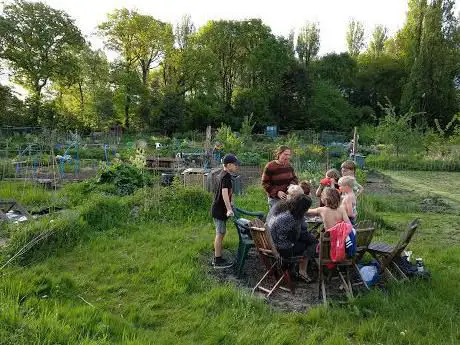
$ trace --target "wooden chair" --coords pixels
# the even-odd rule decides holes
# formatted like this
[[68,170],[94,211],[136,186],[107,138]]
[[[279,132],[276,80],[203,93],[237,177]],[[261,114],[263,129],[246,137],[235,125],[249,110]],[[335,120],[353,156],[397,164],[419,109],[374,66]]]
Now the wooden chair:
[[375,230],[375,223],[368,220],[357,223],[355,227],[356,231],[356,242],[357,246],[356,251],[355,261],[358,262],[361,260],[373,238]]
[[364,286],[369,290],[369,287],[363,278],[359,269],[358,264],[361,260],[368,248],[372,240],[375,230],[375,223],[368,220],[359,222],[355,227],[356,231],[356,254],[353,260],[354,267],[359,275]]
[[261,220],[265,219],[265,214],[262,212],[253,212],[249,211],[233,206],[234,217],[233,218],[233,222],[237,230],[239,241],[238,249],[236,259],[237,263],[238,277],[239,279],[241,277],[245,262],[247,258],[250,248],[254,246],[254,241],[252,240],[250,226],[250,220],[241,217],[248,216],[254,218],[254,217]]
[[[319,272],[318,279],[318,297],[323,299],[323,303],[327,305],[326,282],[326,278],[324,274],[324,270],[325,268],[329,269],[329,273],[327,280],[331,279],[333,273],[338,273],[344,289],[349,298],[353,298],[352,284],[350,278],[350,268],[354,268],[354,262],[350,258],[340,262],[334,262],[330,257],[330,234],[327,232],[320,232],[319,244],[318,267]],[[345,270],[345,276],[342,271],[343,267]]]
[[[270,231],[266,229],[264,224],[261,220],[257,219],[252,223],[251,232],[254,244],[267,270],[263,276],[253,288],[252,293],[258,290],[263,291],[268,299],[278,288],[294,293],[294,288],[289,270],[291,264],[298,263],[301,257],[294,257],[286,259],[281,257],[273,243]],[[275,279],[275,283],[272,287],[262,286],[271,276]],[[284,281],[288,284],[288,288],[281,285]]]
[[419,219],[417,218],[409,223],[408,228],[401,236],[399,242],[394,246],[384,243],[371,243],[367,250],[374,258],[378,260],[381,266],[380,273],[384,273],[392,279],[396,281],[398,280],[396,276],[391,271],[392,268],[400,276],[402,280],[408,280],[408,278],[394,261],[394,259],[400,257],[402,253],[410,242],[419,224]]

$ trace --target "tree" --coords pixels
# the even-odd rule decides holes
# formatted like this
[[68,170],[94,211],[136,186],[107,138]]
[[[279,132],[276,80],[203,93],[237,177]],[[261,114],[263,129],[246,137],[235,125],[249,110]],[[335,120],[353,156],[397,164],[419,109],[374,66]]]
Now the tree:
[[331,82],[333,84],[338,88],[344,97],[349,98],[353,92],[355,87],[358,70],[357,60],[353,58],[347,53],[335,54],[337,53],[331,53],[322,57],[315,62],[312,69],[316,79],[320,79]]
[[377,25],[374,30],[370,44],[368,49],[370,54],[375,57],[379,57],[383,52],[385,47],[385,43],[388,38],[387,35],[387,28],[381,25]]
[[397,156],[404,150],[416,148],[414,146],[422,143],[416,139],[416,133],[411,126],[411,121],[416,114],[409,112],[399,116],[395,113],[395,108],[388,99],[386,106],[381,106],[385,114],[384,118],[382,118],[378,127],[378,140],[385,144],[389,145],[393,147]]
[[196,31],[196,29],[194,23],[193,23],[190,15],[184,15],[181,19],[181,20],[176,26],[175,30],[175,34],[176,42],[179,48],[179,49],[183,50],[187,48],[189,46],[190,40],[193,35]]
[[348,23],[346,35],[346,40],[347,44],[348,52],[350,56],[355,57],[359,55],[364,46],[364,28],[362,23],[353,19]]
[[[415,48],[411,51],[407,52],[407,56],[413,56],[409,77],[403,91],[401,106],[404,111],[412,111],[420,113],[416,120],[419,125],[433,125],[436,117],[444,126],[458,110],[459,106],[457,101],[458,97],[454,81],[459,74],[459,62],[458,58],[460,51],[459,29],[458,20],[453,13],[455,2],[451,0],[433,0],[428,6],[425,1],[411,2],[419,5],[411,9],[419,16],[419,34],[413,36],[406,46]],[[408,20],[412,17],[408,15]]]
[[[172,26],[155,19],[151,16],[141,14],[133,10],[122,9],[115,11],[108,15],[108,20],[98,26],[100,34],[105,38],[105,43],[106,47],[120,53],[120,62],[124,69],[125,76],[131,76],[127,80],[133,76],[138,67],[141,77],[142,84],[146,89],[147,85],[149,72],[153,67],[158,66],[164,57],[166,52],[173,44]],[[132,100],[132,92],[131,87],[132,83],[127,83],[125,93],[125,126],[129,127],[130,108]],[[143,99],[143,113],[147,108],[145,105],[148,92],[144,92]],[[144,118],[149,115],[144,113]]]
[[296,50],[298,54],[300,60],[304,62],[305,66],[308,68],[310,61],[315,58],[319,51],[320,45],[320,30],[318,24],[314,23],[309,23],[307,22],[304,27],[302,27],[297,39],[297,43]]
[[84,42],[80,31],[66,13],[52,8],[40,2],[29,2],[21,0],[17,0],[4,6],[3,13],[0,17],[0,58],[5,59],[9,67],[14,73],[14,81],[32,93],[36,109],[34,113],[38,117],[42,91],[49,81],[67,74],[70,66],[74,63],[71,55],[82,47]]
[[22,101],[15,96],[12,90],[8,86],[0,85],[0,122],[2,125],[17,126],[21,126],[29,124],[27,120],[28,120],[24,114],[24,106]]

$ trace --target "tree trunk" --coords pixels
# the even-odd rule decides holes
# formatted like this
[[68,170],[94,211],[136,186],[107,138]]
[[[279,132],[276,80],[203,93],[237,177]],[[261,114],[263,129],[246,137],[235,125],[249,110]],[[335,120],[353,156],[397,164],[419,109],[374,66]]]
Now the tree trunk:
[[130,125],[129,120],[129,112],[131,100],[130,93],[130,89],[127,85],[126,89],[126,93],[125,110],[125,127],[128,129]]
[[83,115],[84,107],[84,96],[83,92],[82,83],[80,82],[78,82],[79,89],[80,101],[80,110]]

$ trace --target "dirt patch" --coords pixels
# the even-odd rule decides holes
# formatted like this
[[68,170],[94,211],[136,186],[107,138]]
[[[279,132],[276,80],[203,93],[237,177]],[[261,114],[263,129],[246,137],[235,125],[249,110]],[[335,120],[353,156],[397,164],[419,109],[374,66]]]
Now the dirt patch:
[[[312,307],[322,304],[322,300],[318,295],[318,282],[307,283],[300,281],[295,281],[295,290],[294,294],[279,289],[268,299],[265,298],[264,294],[257,292],[253,296],[264,300],[276,310],[286,312],[306,312]],[[242,277],[238,280],[236,264],[232,268],[222,269],[216,269],[208,264],[209,269],[208,274],[222,282],[227,282],[236,285],[237,288],[244,290],[248,293],[251,293],[253,288],[262,277],[266,270],[255,249],[251,249],[245,264]],[[335,276],[327,286],[327,298],[336,302],[346,301],[345,293],[339,289],[340,284]],[[224,251],[224,257],[229,258],[234,258],[234,255],[228,251]],[[317,276],[317,272],[308,271],[313,276]]]
[[366,183],[364,186],[364,193],[375,194],[399,194],[406,193],[408,192],[400,188],[395,188],[392,183],[391,179],[384,175],[376,171],[370,171],[368,174]]
[[420,203],[420,208],[421,212],[429,212],[444,213],[448,211],[452,208],[444,199],[438,196],[434,195],[433,196],[423,199]]

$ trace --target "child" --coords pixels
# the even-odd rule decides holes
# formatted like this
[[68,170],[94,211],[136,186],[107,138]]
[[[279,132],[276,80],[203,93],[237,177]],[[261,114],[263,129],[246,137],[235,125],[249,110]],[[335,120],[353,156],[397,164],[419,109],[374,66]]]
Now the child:
[[338,183],[340,187],[342,194],[342,201],[341,205],[345,210],[352,225],[356,225],[357,210],[357,206],[356,197],[354,193],[353,188],[356,183],[355,177],[349,176],[344,176],[339,179]]
[[320,216],[322,217],[325,230],[329,232],[330,235],[331,247],[330,255],[332,260],[338,262],[345,259],[346,255],[353,256],[356,248],[355,233],[345,210],[340,204],[340,193],[334,188],[326,187],[321,196],[322,201],[325,206],[309,210],[307,213],[308,216]]
[[320,216],[322,217],[325,230],[328,230],[333,227],[338,223],[343,221],[347,223],[350,222],[347,214],[344,208],[340,206],[341,199],[338,191],[334,188],[326,187],[323,191],[321,195],[321,201],[325,206],[313,209],[310,209],[307,213],[308,216]]
[[217,176],[218,187],[216,190],[215,197],[212,206],[212,217],[213,217],[216,229],[216,234],[214,244],[214,258],[211,264],[216,268],[225,268],[230,267],[234,264],[222,258],[222,244],[226,231],[226,222],[228,218],[234,216],[231,203],[232,199],[232,182],[230,173],[236,172],[240,163],[236,156],[232,154],[226,154],[223,159],[223,171]]
[[[320,185],[317,190],[316,192],[316,196],[321,198],[322,193],[325,187],[329,187],[337,189],[339,188],[338,184],[337,184],[340,177],[340,173],[335,169],[331,169],[326,172],[326,177],[324,178],[320,181]],[[320,207],[324,206],[324,205],[321,199],[320,200]]]
[[[343,176],[350,176],[355,177],[356,168],[356,164],[355,162],[351,160],[346,160],[348,161],[343,162],[341,166],[342,177]],[[364,188],[355,180],[355,185],[353,186],[353,190],[357,198],[363,192]]]

